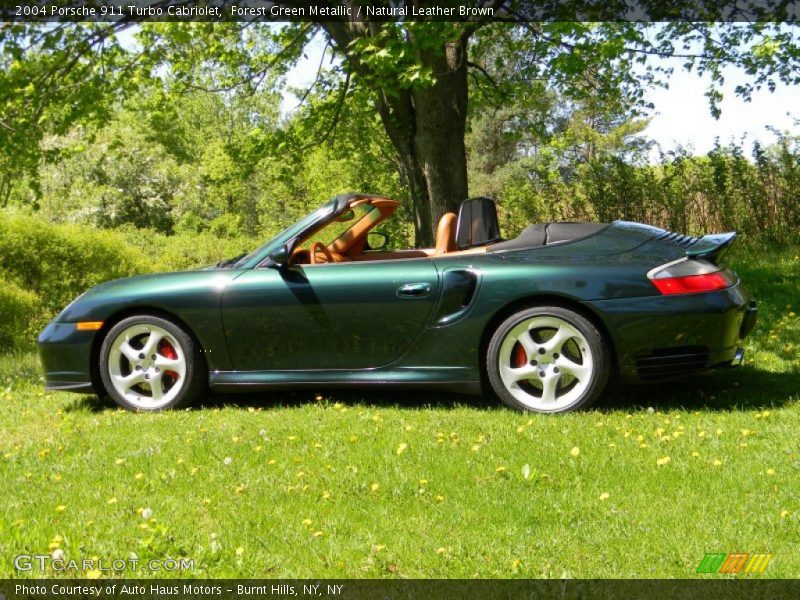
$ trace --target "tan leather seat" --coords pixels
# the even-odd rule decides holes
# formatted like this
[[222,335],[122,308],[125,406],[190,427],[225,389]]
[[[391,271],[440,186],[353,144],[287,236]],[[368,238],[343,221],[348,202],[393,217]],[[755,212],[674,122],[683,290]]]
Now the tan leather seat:
[[436,233],[435,255],[440,255],[457,250],[456,239],[456,224],[457,218],[456,214],[451,212],[444,215],[439,220]]

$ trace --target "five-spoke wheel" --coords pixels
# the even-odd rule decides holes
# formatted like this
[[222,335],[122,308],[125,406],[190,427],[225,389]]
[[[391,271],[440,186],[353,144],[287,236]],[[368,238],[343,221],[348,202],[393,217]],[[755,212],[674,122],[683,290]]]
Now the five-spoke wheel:
[[563,412],[587,406],[601,393],[608,377],[608,344],[593,323],[574,311],[558,306],[544,306],[523,310],[506,319],[497,329],[489,345],[487,356],[487,372],[493,389],[503,402],[515,409],[542,412]]
[[109,331],[105,338],[100,351],[100,374],[107,393],[119,405],[132,410],[154,411],[181,406],[192,400],[201,392],[204,385],[205,366],[196,343],[186,332],[168,320],[149,315],[139,315],[122,320]]

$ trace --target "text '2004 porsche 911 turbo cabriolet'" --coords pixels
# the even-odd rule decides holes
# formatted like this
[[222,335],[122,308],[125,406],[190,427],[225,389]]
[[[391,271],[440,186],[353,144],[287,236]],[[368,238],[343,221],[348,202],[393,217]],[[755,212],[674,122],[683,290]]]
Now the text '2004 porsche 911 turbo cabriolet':
[[250,254],[205,269],[131,277],[102,283],[77,298],[48,325],[38,339],[48,389],[106,394],[127,410],[152,411],[186,406],[210,388],[225,392],[366,385],[417,386],[480,394],[492,392],[513,409],[553,413],[586,407],[600,395],[611,376],[639,383],[672,379],[715,367],[741,364],[743,353],[739,342],[753,329],[757,309],[735,273],[721,262],[736,234],[730,233],[693,238],[633,222],[532,224],[513,239],[501,240],[494,201],[482,197],[469,199],[439,220],[434,248],[386,250],[387,237],[378,227],[395,212],[400,202],[368,194],[339,195]]

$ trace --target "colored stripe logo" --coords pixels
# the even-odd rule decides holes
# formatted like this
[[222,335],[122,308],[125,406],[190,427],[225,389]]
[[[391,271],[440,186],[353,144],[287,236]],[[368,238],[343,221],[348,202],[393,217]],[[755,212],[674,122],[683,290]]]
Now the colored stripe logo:
[[756,553],[752,554],[748,553],[706,553],[697,569],[696,573],[710,574],[708,573],[737,574],[741,572],[745,574],[760,574],[764,572],[773,555],[770,553]]

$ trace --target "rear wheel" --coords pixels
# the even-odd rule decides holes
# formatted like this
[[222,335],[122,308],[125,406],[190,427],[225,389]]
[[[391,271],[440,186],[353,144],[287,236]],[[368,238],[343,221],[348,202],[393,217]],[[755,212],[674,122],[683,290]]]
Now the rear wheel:
[[100,353],[100,374],[107,393],[117,404],[129,410],[154,411],[177,408],[184,406],[197,399],[206,386],[207,372],[199,346],[184,330],[168,320],[150,315],[139,315],[122,320],[109,331],[103,342]]
[[517,410],[551,413],[572,411],[590,405],[602,392],[607,382],[610,368],[610,346],[592,322],[572,310],[558,306],[541,306],[520,311],[507,319],[498,327],[491,340],[487,352],[487,374],[493,390],[506,405]]

